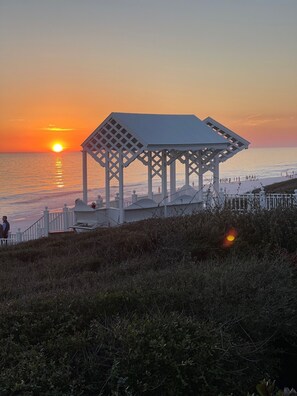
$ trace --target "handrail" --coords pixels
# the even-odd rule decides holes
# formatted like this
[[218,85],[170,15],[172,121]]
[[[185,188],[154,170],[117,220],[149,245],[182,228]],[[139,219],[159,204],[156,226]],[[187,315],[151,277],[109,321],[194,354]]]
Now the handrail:
[[36,221],[22,233],[22,241],[37,239],[44,235],[44,215]]

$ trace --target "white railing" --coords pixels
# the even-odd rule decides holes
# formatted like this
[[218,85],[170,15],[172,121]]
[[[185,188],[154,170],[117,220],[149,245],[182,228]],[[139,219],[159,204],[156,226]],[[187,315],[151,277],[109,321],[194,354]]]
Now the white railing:
[[54,212],[50,213],[47,207],[45,209],[42,217],[39,219],[23,232],[21,232],[19,228],[16,234],[10,234],[7,244],[12,244],[24,241],[33,240],[42,237],[48,236],[50,232],[61,231],[68,231],[70,227],[74,224],[74,214],[73,210],[68,208],[65,203],[63,210],[58,212]]
[[44,236],[44,227],[45,229],[44,223],[45,225],[44,215],[39,219],[23,232],[22,231],[22,236],[21,241],[26,241],[40,238],[40,237]]
[[296,205],[297,205],[297,194],[270,194],[266,195],[266,209],[272,209],[280,206],[283,207],[292,207]]
[[240,211],[247,211],[261,209],[265,209],[269,210],[278,208],[279,207],[289,208],[292,207],[297,207],[297,189],[294,194],[265,194],[264,189],[257,194],[250,193],[241,195],[237,194],[226,194],[223,199],[224,207],[231,210]]
[[8,238],[0,238],[0,248],[3,247],[15,244],[17,243],[16,238],[16,234],[10,234]]
[[71,227],[74,223],[74,214],[73,210],[70,210],[66,207],[65,206],[62,212],[57,212],[49,213],[49,232],[60,231],[68,231],[70,226]]
[[[260,193],[254,194],[250,193],[244,194],[226,194],[222,191],[215,197],[207,191],[203,193],[204,208],[223,207],[230,210],[243,212],[244,211],[252,211],[260,209],[274,209],[278,207],[297,207],[297,190],[292,194],[266,194],[263,188]],[[0,247],[11,245],[24,241],[32,240],[48,236],[50,232],[68,231],[75,223],[75,219],[74,210],[68,208],[66,203],[61,211],[49,212],[47,206],[44,211],[43,216],[22,233],[20,229],[14,234],[10,233],[8,239],[0,238]],[[138,197],[133,190],[132,200],[125,200],[125,207],[143,197]],[[97,202],[98,208],[103,206],[102,197]],[[118,199],[111,203],[112,207],[118,207]]]

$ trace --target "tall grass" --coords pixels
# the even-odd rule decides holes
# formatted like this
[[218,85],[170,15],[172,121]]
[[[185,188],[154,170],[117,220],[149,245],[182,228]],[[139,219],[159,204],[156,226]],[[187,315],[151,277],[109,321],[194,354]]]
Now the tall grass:
[[[47,395],[217,395],[221,392],[226,394],[245,395],[261,379],[269,375],[293,387],[293,362],[297,360],[297,283],[296,279],[297,257],[297,210],[288,210],[240,214],[229,212],[205,212],[189,217],[149,220],[112,229],[101,229],[91,233],[45,238],[0,250],[0,395]],[[237,238],[228,247],[224,241],[230,229],[236,230]]]

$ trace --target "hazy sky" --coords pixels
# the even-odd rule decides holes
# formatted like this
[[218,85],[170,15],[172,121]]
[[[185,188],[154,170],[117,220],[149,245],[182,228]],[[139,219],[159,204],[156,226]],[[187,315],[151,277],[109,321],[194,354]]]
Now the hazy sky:
[[0,0],[0,151],[47,151],[52,142],[59,141],[70,149],[80,149],[79,145],[111,111],[155,113],[195,114],[202,119],[209,115],[252,142],[253,146],[297,146],[297,0],[86,0]]

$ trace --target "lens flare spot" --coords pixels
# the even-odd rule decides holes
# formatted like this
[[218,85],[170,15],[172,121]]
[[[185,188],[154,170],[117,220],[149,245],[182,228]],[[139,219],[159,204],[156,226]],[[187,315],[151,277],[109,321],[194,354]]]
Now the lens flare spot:
[[229,230],[225,235],[223,243],[223,247],[227,248],[232,246],[233,245],[235,241],[237,236],[237,231],[233,228]]
[[231,234],[230,234],[226,236],[227,241],[232,242],[235,240],[235,236]]

